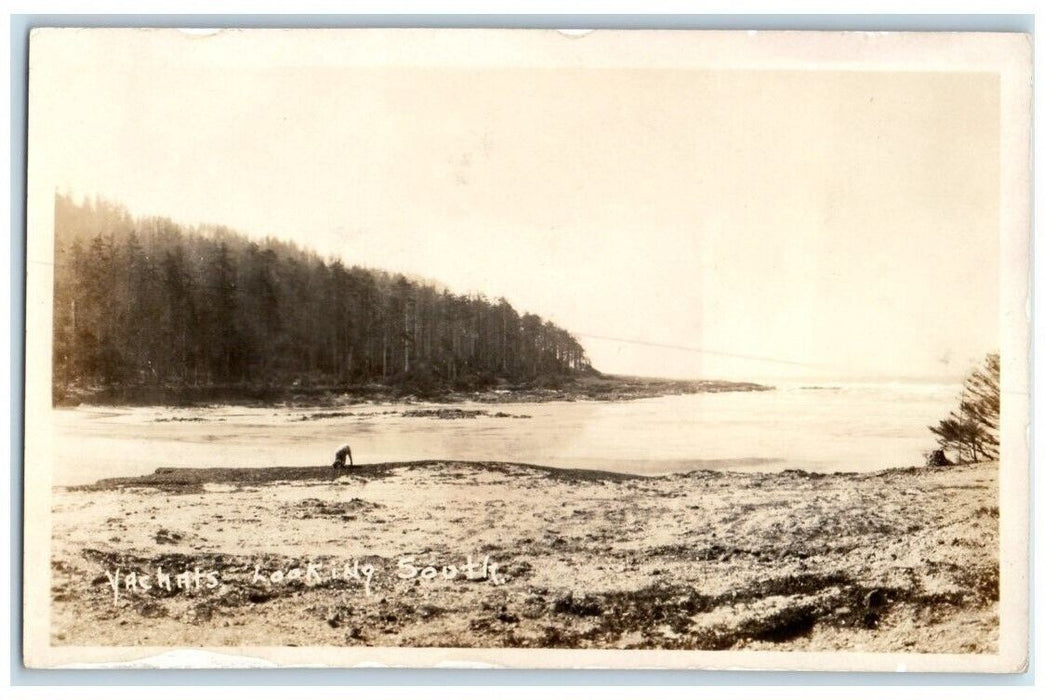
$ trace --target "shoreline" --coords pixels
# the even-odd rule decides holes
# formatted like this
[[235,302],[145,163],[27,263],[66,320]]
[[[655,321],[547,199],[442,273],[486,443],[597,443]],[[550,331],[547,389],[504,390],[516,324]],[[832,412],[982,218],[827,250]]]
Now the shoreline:
[[317,466],[239,467],[235,468],[209,467],[160,468],[147,475],[105,478],[90,484],[57,487],[80,491],[94,491],[127,488],[150,488],[182,492],[191,490],[202,493],[204,484],[263,484],[301,482],[331,483],[345,477],[376,479],[390,477],[398,468],[407,470],[453,466],[507,473],[513,468],[527,469],[544,474],[548,478],[568,481],[613,482],[635,479],[652,479],[661,476],[575,468],[558,467],[512,462],[453,460],[417,460],[357,465],[353,467],[335,470],[329,465]]
[[774,387],[757,383],[716,380],[684,380],[616,375],[601,375],[564,378],[544,384],[512,385],[505,383],[471,391],[445,387],[430,391],[416,391],[407,386],[376,384],[337,386],[319,385],[312,387],[278,386],[255,386],[165,387],[133,386],[83,389],[65,388],[56,390],[53,404],[55,408],[70,408],[78,406],[102,406],[123,407],[160,406],[184,408],[218,405],[257,407],[283,406],[297,408],[340,408],[372,403],[409,405],[416,403],[453,404],[466,402],[491,405],[564,401],[625,401],[674,395],[743,391],[772,391]]
[[331,483],[345,477],[376,479],[392,476],[396,470],[435,469],[451,467],[508,474],[514,469],[531,470],[549,479],[571,482],[617,482],[629,480],[666,480],[704,475],[794,475],[815,480],[830,477],[874,478],[890,473],[911,474],[945,472],[959,466],[973,465],[887,467],[870,471],[838,471],[828,472],[791,468],[760,471],[756,469],[732,470],[728,468],[700,468],[683,471],[649,474],[631,472],[556,466],[504,461],[447,459],[416,460],[358,464],[353,467],[334,469],[329,465],[250,467],[159,467],[152,474],[107,477],[88,484],[60,485],[55,487],[78,491],[94,491],[127,488],[149,488],[183,492],[187,490],[202,492],[204,484],[249,485],[301,482]]
[[[162,470],[146,477],[104,480],[88,487],[56,488],[53,502],[52,643],[182,646],[272,645],[839,650],[994,653],[998,638],[998,517],[997,464],[889,469],[871,473],[737,472],[698,471],[648,477],[491,462],[426,461],[369,465],[357,469],[305,468]],[[184,573],[189,589],[127,587],[128,572],[143,577]],[[114,597],[111,580],[119,570],[119,594]]]

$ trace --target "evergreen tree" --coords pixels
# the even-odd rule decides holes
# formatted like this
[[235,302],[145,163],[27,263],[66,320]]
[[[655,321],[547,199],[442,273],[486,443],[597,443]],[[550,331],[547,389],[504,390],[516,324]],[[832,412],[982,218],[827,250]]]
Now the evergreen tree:
[[958,463],[997,459],[999,455],[1000,395],[1000,357],[996,352],[987,355],[982,365],[971,372],[964,381],[962,395],[958,409],[929,429],[936,437],[941,449],[956,453]]

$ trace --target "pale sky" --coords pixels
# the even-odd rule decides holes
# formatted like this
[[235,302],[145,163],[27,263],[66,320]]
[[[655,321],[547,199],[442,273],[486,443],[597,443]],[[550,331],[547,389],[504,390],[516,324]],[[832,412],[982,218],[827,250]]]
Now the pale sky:
[[268,64],[207,65],[186,40],[159,50],[135,47],[132,58],[88,47],[60,82],[68,109],[60,115],[61,190],[112,199],[138,214],[168,216],[184,224],[219,223],[253,236],[275,235],[356,264],[437,279],[455,291],[506,297],[518,310],[537,313],[578,334],[595,366],[603,371],[666,376],[750,379],[778,377],[956,377],[999,343],[999,97],[997,76],[987,73],[954,73],[591,68],[397,67]]

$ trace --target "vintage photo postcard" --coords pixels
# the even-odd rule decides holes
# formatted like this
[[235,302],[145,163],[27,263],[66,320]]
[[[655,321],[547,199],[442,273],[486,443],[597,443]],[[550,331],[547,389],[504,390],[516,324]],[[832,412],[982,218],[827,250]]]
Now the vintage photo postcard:
[[477,30],[224,30],[38,29],[31,35],[29,84],[24,631],[28,667],[438,666],[1018,672],[1026,668],[1028,638],[1030,121],[1031,39],[1021,34]]

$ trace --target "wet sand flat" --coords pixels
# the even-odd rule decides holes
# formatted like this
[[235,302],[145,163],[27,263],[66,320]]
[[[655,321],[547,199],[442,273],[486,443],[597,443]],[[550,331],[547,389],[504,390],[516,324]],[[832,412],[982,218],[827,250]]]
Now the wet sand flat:
[[336,472],[328,467],[162,470],[146,477],[109,480],[87,488],[56,488],[53,509],[51,641],[57,645],[301,645],[833,650],[993,653],[998,648],[998,516],[997,464],[894,470],[865,474],[698,472],[650,477],[513,464],[444,461],[378,464]]

